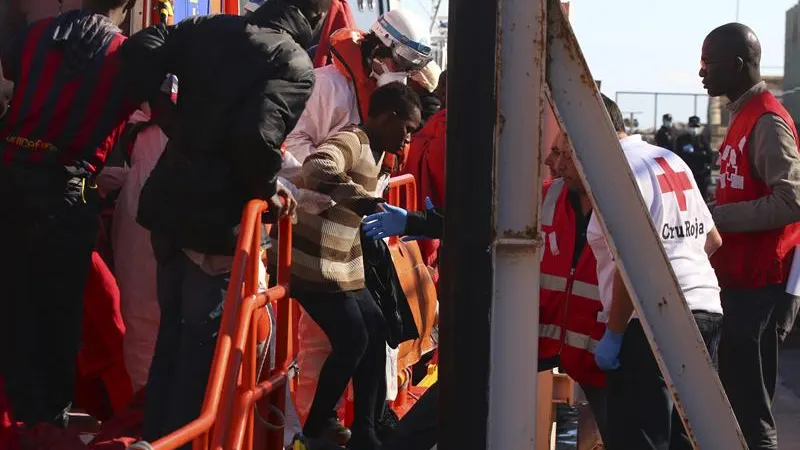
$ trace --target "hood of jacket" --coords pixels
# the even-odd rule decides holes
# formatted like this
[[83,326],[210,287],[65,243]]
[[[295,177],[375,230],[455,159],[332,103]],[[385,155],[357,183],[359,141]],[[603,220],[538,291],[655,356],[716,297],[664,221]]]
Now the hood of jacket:
[[300,9],[284,0],[270,0],[248,17],[250,23],[260,27],[270,28],[286,32],[301,46],[306,50],[311,46],[314,33],[308,21],[302,13]]
[[62,47],[65,67],[70,74],[77,74],[85,70],[89,62],[105,49],[109,42],[122,31],[110,19],[102,15],[83,10],[74,10],[65,13],[53,19],[51,39],[54,45]]

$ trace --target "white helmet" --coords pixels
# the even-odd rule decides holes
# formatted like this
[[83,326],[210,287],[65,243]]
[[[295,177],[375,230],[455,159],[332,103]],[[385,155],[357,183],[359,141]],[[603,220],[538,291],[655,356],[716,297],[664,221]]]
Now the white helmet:
[[370,29],[381,41],[384,45],[392,50],[393,58],[402,70],[411,72],[420,70],[432,60],[432,51],[430,45],[430,34],[423,21],[411,11],[403,9],[397,9],[388,12],[379,17]]

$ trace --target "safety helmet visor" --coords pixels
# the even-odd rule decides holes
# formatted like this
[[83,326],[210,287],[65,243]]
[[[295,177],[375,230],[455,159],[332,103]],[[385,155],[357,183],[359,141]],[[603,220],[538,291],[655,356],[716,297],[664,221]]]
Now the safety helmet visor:
[[392,51],[393,59],[399,70],[411,72],[420,70],[428,64],[432,59],[432,50],[430,46],[425,43],[412,40],[407,37],[391,24],[384,17],[378,19],[378,24],[385,32],[392,41],[390,47]]
[[398,70],[412,73],[417,72],[426,66],[432,59],[430,56],[422,55],[406,46],[399,44],[392,44],[392,55],[395,65]]

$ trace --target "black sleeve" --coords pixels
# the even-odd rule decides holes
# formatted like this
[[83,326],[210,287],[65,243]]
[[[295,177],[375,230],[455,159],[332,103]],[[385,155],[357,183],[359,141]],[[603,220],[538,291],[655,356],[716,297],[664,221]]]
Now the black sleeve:
[[181,56],[188,52],[187,45],[192,42],[190,35],[192,30],[199,24],[208,18],[202,16],[188,19],[170,27],[160,24],[143,29],[127,39],[121,50],[123,65],[122,74],[124,78],[128,94],[132,101],[137,105],[143,102],[152,100],[154,96],[158,95],[161,87],[168,74],[175,73],[175,69],[181,60]]
[[441,238],[443,233],[443,215],[436,209],[416,212],[408,212],[406,227],[404,234],[408,236],[423,236],[434,239]]
[[234,138],[231,147],[234,169],[255,198],[267,199],[275,194],[277,174],[282,164],[281,146],[287,134],[293,129],[304,109],[311,92],[314,82],[313,68],[304,50],[293,44],[294,49],[283,49],[290,52],[290,58],[282,60],[289,62],[282,78],[267,79],[254,88],[253,93],[242,106],[231,134]]

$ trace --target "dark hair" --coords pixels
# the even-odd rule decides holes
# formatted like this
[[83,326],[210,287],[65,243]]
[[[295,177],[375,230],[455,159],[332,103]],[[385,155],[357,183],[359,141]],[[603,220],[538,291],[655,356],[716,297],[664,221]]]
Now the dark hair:
[[312,28],[316,26],[318,21],[322,19],[323,15],[329,11],[331,3],[331,0],[287,0],[287,3],[296,6],[311,24]]
[[421,102],[419,97],[411,87],[399,82],[392,82],[380,87],[374,91],[370,99],[369,112],[370,117],[376,117],[388,112],[395,113],[405,119],[410,118],[414,110],[421,111]]
[[371,58],[380,57],[385,57],[392,58],[392,52],[390,48],[385,46],[378,36],[374,32],[370,32],[365,35],[361,45],[362,58],[366,67],[369,67],[369,62]]
[[601,94],[603,101],[605,107],[608,115],[616,132],[625,132],[624,118],[617,104],[612,100],[605,95]]

